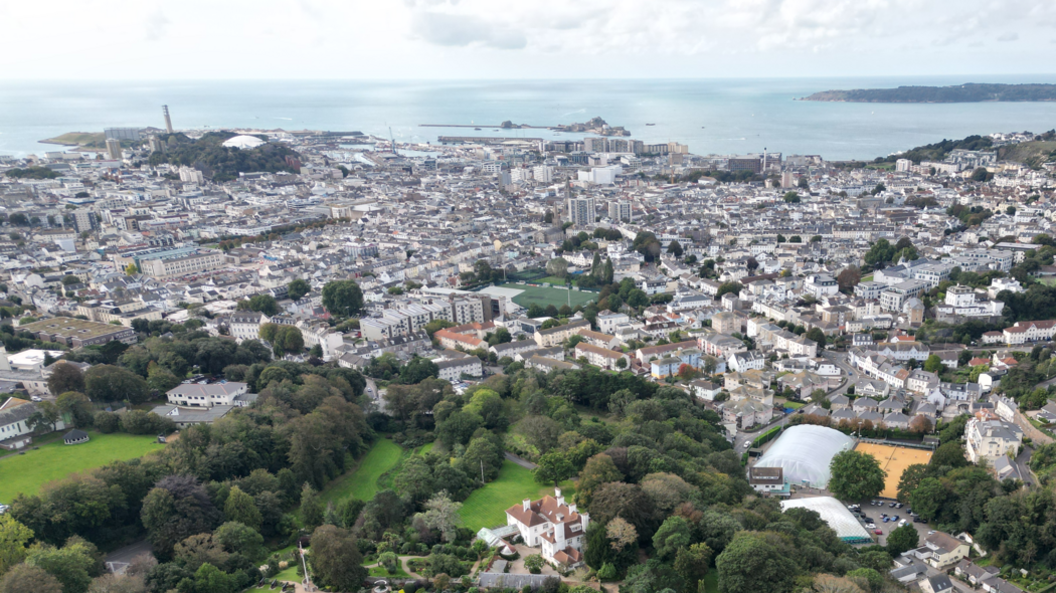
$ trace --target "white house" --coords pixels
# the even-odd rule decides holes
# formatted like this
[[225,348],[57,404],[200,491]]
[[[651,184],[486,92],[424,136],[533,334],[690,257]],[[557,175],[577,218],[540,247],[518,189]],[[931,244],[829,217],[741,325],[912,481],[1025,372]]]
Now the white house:
[[[31,444],[33,428],[29,424],[28,420],[38,409],[37,404],[18,398],[9,398],[0,405],[0,448],[10,450],[21,449]],[[64,422],[60,420],[55,425],[55,430],[61,430],[65,428]]]
[[971,418],[965,428],[965,439],[967,456],[974,464],[985,458],[991,464],[999,458],[1008,454],[1014,455],[1018,454],[1018,449],[1022,445],[1023,431],[1017,425],[999,420],[981,420],[977,418]]
[[170,404],[185,407],[211,407],[219,405],[245,407],[256,398],[254,394],[247,394],[247,383],[229,382],[206,384],[184,383],[167,392],[167,400]]
[[576,504],[567,503],[558,487],[553,497],[547,496],[535,501],[524,499],[521,504],[510,507],[506,512],[508,525],[516,526],[526,546],[533,547],[540,546],[542,558],[555,565],[576,566],[583,562],[583,551],[589,519],[588,513],[579,513]]

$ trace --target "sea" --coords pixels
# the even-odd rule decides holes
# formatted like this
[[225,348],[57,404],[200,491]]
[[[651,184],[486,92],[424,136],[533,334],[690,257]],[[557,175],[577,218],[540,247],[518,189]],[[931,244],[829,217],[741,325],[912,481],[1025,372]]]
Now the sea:
[[[38,141],[70,132],[99,132],[108,127],[164,127],[161,105],[168,105],[175,129],[253,128],[258,129],[357,131],[403,142],[436,143],[439,135],[490,136],[554,139],[583,136],[541,129],[496,130],[502,121],[544,126],[582,122],[598,115],[612,126],[623,126],[644,143],[681,142],[698,155],[773,152],[821,156],[828,160],[870,159],[941,140],[995,132],[1042,131],[1056,128],[1056,103],[883,104],[814,102],[798,100],[815,92],[834,89],[886,88],[904,85],[949,85],[969,82],[1056,83],[1056,75],[1028,76],[724,79],[632,80],[300,81],[284,80],[264,81],[58,82],[0,81],[0,154],[23,156],[61,149]],[[420,124],[461,124],[482,128],[424,127]]]

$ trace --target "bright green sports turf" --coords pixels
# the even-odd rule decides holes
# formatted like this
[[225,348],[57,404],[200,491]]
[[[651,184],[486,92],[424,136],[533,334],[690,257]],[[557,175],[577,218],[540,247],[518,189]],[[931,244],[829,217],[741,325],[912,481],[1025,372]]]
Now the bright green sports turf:
[[571,298],[571,307],[588,303],[596,299],[598,293],[583,291],[568,290],[555,288],[523,285],[506,285],[510,288],[524,291],[512,299],[518,305],[528,308],[532,303],[537,303],[544,307],[551,305],[558,307],[568,304],[568,299]]
[[379,489],[378,480],[383,474],[398,465],[404,449],[389,439],[381,439],[374,444],[355,469],[344,474],[333,481],[325,487],[321,493],[320,498],[323,504],[331,501],[335,503],[350,496],[360,500],[369,501]]
[[76,445],[65,445],[60,439],[41,445],[39,450],[28,450],[24,455],[14,454],[0,458],[0,503],[10,503],[18,493],[37,494],[44,484],[63,478],[71,474],[102,466],[113,461],[140,457],[149,452],[161,449],[165,446],[157,442],[156,436],[132,435],[122,433],[104,434],[89,430],[90,442]]
[[[532,472],[506,459],[501,468],[498,478],[471,493],[459,511],[465,526],[475,532],[484,527],[493,527],[506,524],[505,510],[519,503],[526,498],[537,499],[547,494],[553,495],[554,491],[553,486],[541,485],[535,481]],[[564,496],[571,501],[574,493],[574,488],[569,480],[561,484]]]

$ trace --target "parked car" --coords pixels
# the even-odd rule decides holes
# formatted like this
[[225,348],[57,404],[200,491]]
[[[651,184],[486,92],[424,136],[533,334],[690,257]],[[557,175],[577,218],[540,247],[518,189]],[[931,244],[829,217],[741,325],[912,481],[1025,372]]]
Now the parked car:
[[873,523],[871,522],[866,524],[866,528],[869,529],[875,529],[876,527],[877,526]]
[[907,523],[908,522],[904,519],[902,519],[898,524],[899,527],[905,526]]
[[41,397],[37,396],[31,396],[31,400],[34,402],[42,402],[43,400]]
[[883,533],[881,529],[877,529],[873,532],[877,535],[882,535]]
[[934,534],[937,532],[934,530],[932,530],[928,532],[928,534],[929,536]]
[[891,502],[889,506],[894,509],[897,503],[895,502]]
[[897,503],[895,506],[895,508],[901,509],[903,507],[903,503]]
[[896,515],[892,517],[892,521],[897,521],[901,518],[897,515]]
[[918,516],[914,516],[916,517],[913,517],[913,522],[918,523],[927,523],[923,519]]
[[882,521],[884,522],[882,523],[887,523],[889,522],[889,518],[885,516]]
[[4,504],[0,504],[0,516],[8,511],[10,507],[8,505]]

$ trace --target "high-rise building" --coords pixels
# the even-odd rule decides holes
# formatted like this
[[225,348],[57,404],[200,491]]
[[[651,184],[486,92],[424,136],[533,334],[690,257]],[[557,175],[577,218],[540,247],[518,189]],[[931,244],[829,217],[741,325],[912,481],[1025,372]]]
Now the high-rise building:
[[97,226],[97,219],[95,213],[88,209],[83,208],[72,211],[72,216],[74,227],[78,233],[90,231]]
[[167,105],[163,105],[163,111],[166,128],[167,131],[170,135],[174,132],[170,117],[169,111]]
[[114,160],[122,160],[121,144],[119,139],[113,138],[108,138],[105,142],[107,152],[110,158]]
[[688,145],[683,145],[679,143],[675,142],[668,142],[668,152],[674,154],[689,154],[689,149]]
[[897,159],[896,162],[896,166],[895,168],[896,172],[909,172],[912,165],[912,161],[908,159]]
[[204,183],[204,174],[199,170],[185,166],[181,166],[179,170],[179,177],[182,182],[194,183],[199,185]]
[[568,207],[567,211],[568,221],[577,226],[585,226],[595,223],[595,203],[593,198],[584,197],[582,198],[569,198],[567,202]]
[[781,178],[781,188],[790,188],[794,187],[795,183],[794,176],[791,171],[783,171]]
[[156,136],[150,136],[148,140],[148,144],[151,152],[165,152],[165,144]]
[[621,200],[609,202],[608,206],[609,218],[618,221],[633,221],[633,215],[631,201]]
[[549,183],[553,181],[553,168],[545,165],[540,165],[533,168],[533,177],[536,182],[545,183]]

